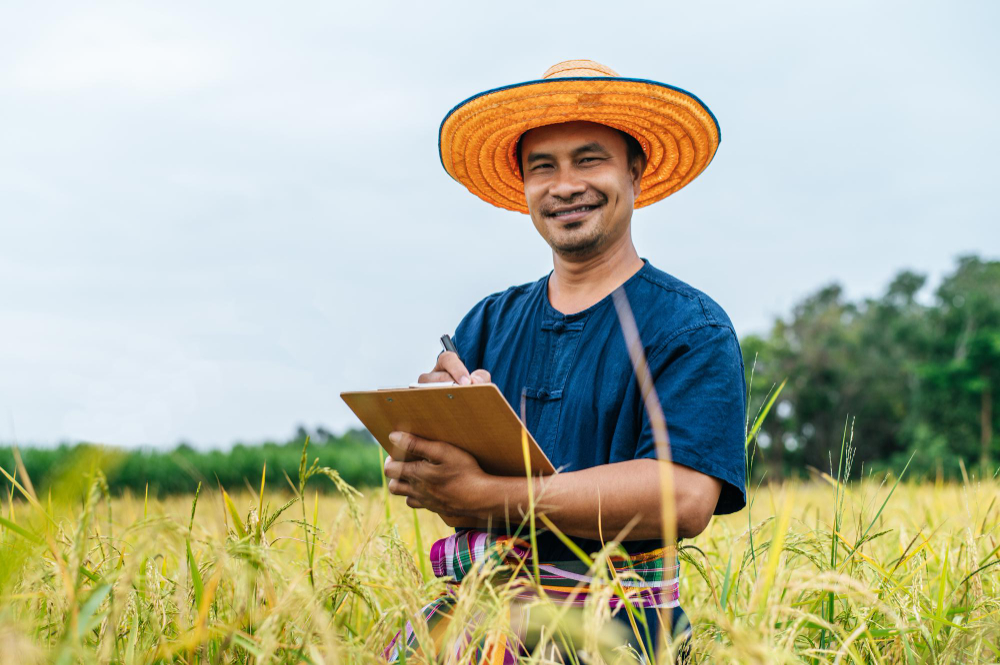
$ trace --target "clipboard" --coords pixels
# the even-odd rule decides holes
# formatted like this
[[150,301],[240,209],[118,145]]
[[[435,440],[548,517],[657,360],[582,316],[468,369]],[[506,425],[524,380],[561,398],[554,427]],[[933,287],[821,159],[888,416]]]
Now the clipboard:
[[494,384],[476,384],[464,386],[452,385],[421,388],[407,388],[341,393],[341,397],[393,459],[405,460],[405,453],[390,442],[387,436],[394,431],[407,432],[425,439],[448,442],[472,454],[486,473],[505,476],[524,476],[526,472],[521,434],[526,433],[531,475],[550,475],[555,473],[555,468]]

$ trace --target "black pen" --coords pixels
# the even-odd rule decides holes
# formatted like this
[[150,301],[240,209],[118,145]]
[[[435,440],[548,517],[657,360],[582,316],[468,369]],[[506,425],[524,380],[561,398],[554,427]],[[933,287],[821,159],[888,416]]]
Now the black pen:
[[445,352],[452,352],[458,355],[458,350],[451,338],[449,334],[444,334],[440,339]]
[[[456,346],[448,334],[444,334],[440,339],[444,350],[443,352],[453,352],[458,357],[460,362],[462,362]],[[468,383],[465,385],[471,384],[471,375],[467,380]],[[459,381],[455,381],[455,384],[462,385]]]

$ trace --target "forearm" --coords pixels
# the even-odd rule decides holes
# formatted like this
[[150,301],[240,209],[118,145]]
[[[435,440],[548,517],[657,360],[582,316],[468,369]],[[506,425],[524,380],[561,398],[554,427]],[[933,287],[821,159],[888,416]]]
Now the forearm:
[[[654,539],[663,537],[662,496],[659,461],[641,458],[533,480],[536,513],[544,513],[561,531],[572,537],[610,540],[617,538],[623,529],[630,528],[624,536],[625,540]],[[718,481],[680,465],[673,465],[674,507],[678,537],[693,537],[705,528],[717,502],[721,486]],[[529,504],[528,483],[526,478],[490,476],[473,509],[477,517],[516,521],[527,514]]]

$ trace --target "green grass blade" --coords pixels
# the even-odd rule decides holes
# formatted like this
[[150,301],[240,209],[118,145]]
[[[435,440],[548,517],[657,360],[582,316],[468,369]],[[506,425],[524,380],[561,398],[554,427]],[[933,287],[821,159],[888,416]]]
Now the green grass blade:
[[110,584],[102,584],[93,591],[81,607],[78,615],[77,634],[77,639],[82,639],[86,634],[94,629],[103,620],[103,616],[95,614],[98,608],[111,591],[112,587]]
[[845,558],[841,565],[843,566],[851,558],[861,545],[865,542],[865,538],[879,518],[905,474],[915,454],[915,451],[910,457],[907,463],[890,490],[887,496],[861,536],[858,540],[855,545]]
[[247,532],[243,524],[242,519],[236,507],[227,492],[222,488],[222,493],[225,505],[233,521],[234,528],[238,535],[242,538],[247,536]]
[[427,569],[427,555],[424,547],[419,517],[417,510],[411,508],[413,520],[416,551],[416,556],[421,577],[424,583],[430,581],[431,577]]
[[750,443],[761,427],[769,412],[788,381],[787,377],[781,383],[775,391],[770,397],[761,411],[755,419],[754,423],[747,435],[745,443],[745,447],[749,447]]
[[774,583],[788,530],[791,514],[791,510],[794,503],[794,492],[786,500],[776,523],[769,546],[769,552],[767,564],[764,570],[764,576],[757,591],[759,595],[757,611],[763,613],[767,604],[771,589]]
[[11,521],[0,516],[0,525],[17,534],[35,544],[43,544],[43,539],[33,533]]
[[593,567],[594,563],[593,559],[588,555],[571,539],[567,536],[543,513],[539,513],[538,517],[545,525],[578,559],[589,567]]
[[192,502],[191,512],[189,521],[188,530],[188,534],[190,534],[192,530],[195,516],[196,508],[200,494],[202,484],[199,480]]
[[263,525],[266,518],[264,512],[264,494],[266,479],[266,471],[267,465],[265,460],[262,469],[259,497],[258,520],[257,519],[256,536],[259,543],[262,537]]
[[391,513],[390,499],[384,467],[386,459],[385,451],[379,446],[379,451],[380,472],[382,492],[384,502],[385,518],[387,524],[392,522]]
[[720,609],[724,612],[726,611],[727,607],[732,580],[732,565],[733,551],[731,548],[730,552],[722,588],[720,602]]
[[528,444],[528,432],[526,426],[522,426],[522,450],[527,481],[528,495],[528,503],[529,531],[532,554],[532,566],[535,583],[540,585],[539,560],[538,556],[535,503],[534,496],[534,479],[532,474]]
[[204,595],[204,587],[202,579],[190,545],[190,539],[186,543],[186,551],[190,575],[194,592],[195,607],[200,608],[202,604],[202,599]]

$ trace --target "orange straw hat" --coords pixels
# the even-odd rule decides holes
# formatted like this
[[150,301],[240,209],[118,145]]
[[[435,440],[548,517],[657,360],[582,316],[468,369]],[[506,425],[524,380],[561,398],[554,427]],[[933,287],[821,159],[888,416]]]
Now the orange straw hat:
[[592,121],[624,131],[638,140],[648,160],[635,208],[659,201],[688,184],[711,163],[720,142],[719,124],[710,110],[695,96],[679,88],[655,81],[621,77],[609,68],[591,60],[570,60],[550,67],[540,79],[489,90],[462,101],[445,116],[439,131],[439,151],[444,170],[478,197],[500,208],[528,213],[516,151],[521,134],[539,126],[574,121]]

